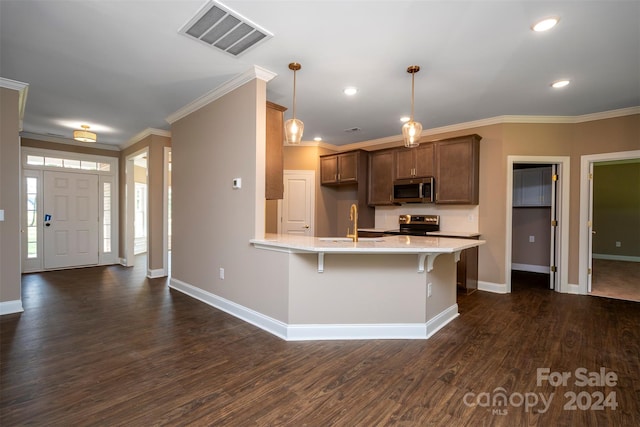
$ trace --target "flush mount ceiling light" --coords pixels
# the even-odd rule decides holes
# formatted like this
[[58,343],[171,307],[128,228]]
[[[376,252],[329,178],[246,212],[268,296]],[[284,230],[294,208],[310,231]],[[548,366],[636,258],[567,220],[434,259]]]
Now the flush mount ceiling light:
[[568,80],[559,80],[552,83],[551,86],[552,87],[556,89],[562,88],[567,86],[571,82]]
[[296,119],[295,115],[296,107],[296,72],[301,69],[301,64],[293,62],[294,63],[290,63],[288,67],[292,70],[294,74],[293,87],[293,98],[292,119],[287,120],[285,123],[285,135],[287,143],[292,144],[299,144],[301,141],[304,129],[304,123],[300,120]]
[[414,85],[415,75],[420,69],[420,67],[416,65],[407,67],[407,72],[412,75],[411,107],[411,113],[410,120],[405,123],[402,127],[403,138],[405,146],[411,148],[417,147],[419,145],[419,141],[422,131],[422,125],[418,122],[414,122]]
[[358,91],[357,88],[353,87],[348,87],[344,89],[343,92],[346,95],[351,96],[355,95]]
[[98,136],[94,133],[89,131],[90,126],[86,125],[81,125],[82,130],[74,130],[73,135],[74,140],[82,142],[96,142]]
[[548,31],[552,28],[559,22],[559,18],[553,17],[549,18],[547,18],[540,21],[536,23],[531,27],[533,31],[540,32]]

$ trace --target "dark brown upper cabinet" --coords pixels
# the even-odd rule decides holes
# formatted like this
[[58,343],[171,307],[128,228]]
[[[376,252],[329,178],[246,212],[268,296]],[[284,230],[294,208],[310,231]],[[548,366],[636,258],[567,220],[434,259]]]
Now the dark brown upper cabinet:
[[435,152],[435,172],[436,204],[462,204],[477,205],[479,201],[479,143],[481,138],[478,134],[471,135],[434,142]]
[[325,155],[320,157],[321,185],[334,185],[358,183],[359,177],[359,171],[366,171],[366,166],[361,169],[360,164],[363,160],[366,161],[366,153],[359,150],[337,154]]
[[395,179],[403,179],[421,177],[427,177],[434,176],[434,147],[433,143],[421,143],[417,148],[400,148],[395,150]]
[[383,150],[371,152],[369,154],[368,200],[368,204],[372,206],[379,205],[393,205],[393,200],[394,156],[395,150]]

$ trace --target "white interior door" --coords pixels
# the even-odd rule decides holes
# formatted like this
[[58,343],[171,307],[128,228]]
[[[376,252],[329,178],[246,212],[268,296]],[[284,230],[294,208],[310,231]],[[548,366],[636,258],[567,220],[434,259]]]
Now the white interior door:
[[43,245],[44,267],[48,269],[53,268],[61,268],[90,265],[97,265],[99,257],[99,246],[98,175],[91,174],[66,172],[44,171],[43,188],[44,225],[43,230]]
[[284,194],[280,209],[281,226],[278,233],[287,234],[294,234],[311,236],[315,235],[314,226],[314,218],[315,178],[314,171],[284,171]]

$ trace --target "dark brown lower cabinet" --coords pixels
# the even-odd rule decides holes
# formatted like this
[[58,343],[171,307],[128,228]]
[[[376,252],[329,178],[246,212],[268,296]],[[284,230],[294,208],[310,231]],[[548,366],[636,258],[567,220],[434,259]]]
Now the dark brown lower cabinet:
[[456,278],[458,292],[469,294],[474,292],[477,290],[478,276],[478,247],[472,247],[461,252],[460,259],[457,264],[457,280]]

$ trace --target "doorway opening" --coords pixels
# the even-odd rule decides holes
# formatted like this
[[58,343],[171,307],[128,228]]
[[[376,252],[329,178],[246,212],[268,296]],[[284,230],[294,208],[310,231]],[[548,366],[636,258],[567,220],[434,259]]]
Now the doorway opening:
[[145,149],[128,156],[126,160],[126,217],[125,240],[125,266],[133,266],[135,261],[135,255],[146,253],[148,248],[148,151]]
[[589,295],[636,301],[640,301],[640,191],[640,150],[633,151],[583,156],[581,163],[580,257],[579,268],[580,290]]
[[508,156],[505,270],[506,292],[512,292],[512,282],[529,283],[559,292],[568,292],[568,214],[569,180],[569,157],[523,156]]

